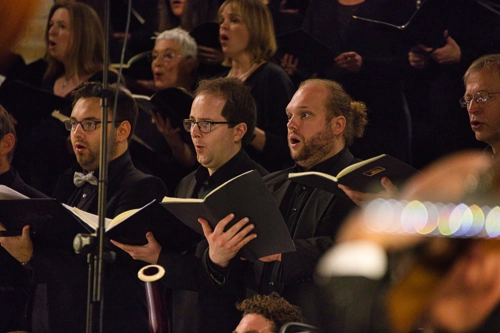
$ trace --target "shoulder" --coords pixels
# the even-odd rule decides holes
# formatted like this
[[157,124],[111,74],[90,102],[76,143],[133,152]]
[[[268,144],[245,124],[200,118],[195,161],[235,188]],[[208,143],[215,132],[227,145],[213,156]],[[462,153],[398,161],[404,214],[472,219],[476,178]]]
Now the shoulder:
[[45,198],[48,196],[34,188],[26,184],[16,170],[13,170],[14,176],[13,183],[12,181],[11,188],[31,198]]
[[288,178],[288,174],[294,172],[294,170],[292,166],[291,168],[289,168],[271,173],[263,177],[264,180],[266,184],[274,184],[285,180]]

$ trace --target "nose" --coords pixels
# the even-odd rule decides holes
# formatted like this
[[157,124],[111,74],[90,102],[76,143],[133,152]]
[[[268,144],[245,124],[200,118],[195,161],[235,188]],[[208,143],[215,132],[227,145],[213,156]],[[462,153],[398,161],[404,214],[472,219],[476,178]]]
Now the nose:
[[473,114],[478,112],[480,109],[480,103],[476,102],[476,101],[473,97],[470,101],[469,105],[467,106],[467,110],[469,114]]
[[220,26],[219,31],[220,33],[221,31],[226,29],[227,27],[227,23],[225,22],[228,22],[224,19],[220,22]]
[[297,130],[298,127],[297,122],[296,122],[294,117],[292,115],[288,120],[287,124],[287,128],[290,130]]
[[71,131],[71,135],[77,137],[83,137],[84,133],[83,127],[82,127],[81,123],[78,123],[75,129]]
[[152,60],[151,65],[152,68],[161,66],[163,63],[160,56],[157,56],[156,58]]
[[50,26],[50,27],[48,31],[48,35],[55,35],[56,31],[56,29],[55,25],[54,25]]
[[199,137],[201,137],[203,133],[200,130],[198,124],[192,124],[192,126],[190,132],[192,138]]

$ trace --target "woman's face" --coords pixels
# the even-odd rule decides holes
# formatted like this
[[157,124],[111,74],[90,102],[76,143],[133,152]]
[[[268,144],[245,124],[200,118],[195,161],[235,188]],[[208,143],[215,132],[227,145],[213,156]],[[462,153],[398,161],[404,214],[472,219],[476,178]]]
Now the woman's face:
[[152,60],[151,67],[154,79],[154,84],[157,89],[164,89],[177,86],[185,79],[184,75],[189,75],[186,70],[186,61],[181,48],[178,43],[172,40],[168,40],[160,39],[162,40],[157,40],[154,48],[152,52]]
[[186,0],[169,0],[170,2],[170,6],[172,11],[175,16],[180,17],[182,14],[185,6]]
[[48,38],[48,49],[50,56],[59,61],[63,63],[68,54],[70,41],[71,37],[70,25],[69,12],[66,8],[58,8],[53,14],[49,21]]
[[246,51],[249,43],[249,32],[240,15],[234,12],[232,8],[228,5],[223,10],[219,18],[220,27],[219,31],[220,35],[220,41],[224,54],[231,58],[235,57]]

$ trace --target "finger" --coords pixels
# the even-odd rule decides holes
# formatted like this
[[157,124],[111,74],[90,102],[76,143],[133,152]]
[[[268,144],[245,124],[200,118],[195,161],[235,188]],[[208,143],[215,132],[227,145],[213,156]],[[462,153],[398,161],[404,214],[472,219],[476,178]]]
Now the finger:
[[391,198],[395,198],[398,194],[399,191],[396,185],[393,184],[391,180],[387,177],[382,177],[381,182],[382,185],[387,192]]
[[114,240],[110,240],[111,243],[117,247],[127,252],[127,247],[128,247],[127,245]]
[[2,223],[0,223],[0,231],[5,231],[6,230]]
[[213,231],[207,220],[203,219],[204,218],[199,218],[198,221],[201,225],[203,230],[204,235],[207,239],[213,232]]
[[29,238],[30,236],[30,225],[25,225],[22,230],[22,237],[25,238]]
[[241,241],[247,237],[255,235],[256,234],[250,234],[254,228],[254,224],[250,224],[244,228],[240,231],[233,235],[231,235],[228,231],[227,235],[229,238],[228,244],[231,246],[238,246],[238,245]]
[[218,234],[222,234],[224,231],[227,225],[233,220],[234,216],[234,214],[229,214],[221,220],[219,222],[214,229],[213,232]]
[[[242,236],[246,235],[252,228],[253,230],[253,225],[247,225],[249,221],[250,220],[246,217],[236,223],[230,228],[226,231],[226,235],[231,239],[236,235],[240,235],[240,236],[236,238],[242,238],[241,234]],[[251,227],[249,231],[248,228]],[[246,227],[246,228],[243,227],[247,226]]]
[[238,251],[251,241],[256,238],[257,238],[257,234],[254,233],[247,236],[237,243],[233,248],[237,251]]

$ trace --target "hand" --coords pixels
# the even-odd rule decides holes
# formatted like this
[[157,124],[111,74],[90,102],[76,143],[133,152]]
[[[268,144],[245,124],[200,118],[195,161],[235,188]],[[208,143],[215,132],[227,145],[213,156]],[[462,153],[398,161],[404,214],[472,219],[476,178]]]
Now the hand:
[[219,222],[213,231],[212,230],[208,222],[203,218],[199,218],[198,221],[201,225],[205,236],[209,244],[209,256],[211,261],[215,264],[221,267],[227,267],[231,259],[234,258],[240,249],[249,242],[258,236],[255,234],[248,234],[255,228],[252,224],[245,226],[249,221],[249,219],[245,217],[236,223],[226,231],[224,231],[225,228],[234,217],[234,214],[230,214]]
[[[30,237],[30,226],[26,224],[23,228],[21,236],[0,237],[0,245],[13,257],[20,262],[27,262],[31,259],[33,252],[33,245],[32,241]],[[2,224],[0,224],[0,231],[6,230]]]
[[426,67],[427,66],[430,59],[430,55],[419,47],[413,47],[408,54],[408,59],[411,66],[417,69],[422,69]]
[[383,176],[381,180],[381,184],[385,190],[375,194],[356,191],[344,185],[339,184],[338,187],[343,190],[352,201],[361,207],[368,202],[380,198],[389,199],[397,197],[399,193],[398,188],[391,182],[389,178]]
[[140,246],[130,245],[121,243],[114,240],[110,240],[112,244],[116,246],[129,254],[133,259],[137,260],[141,260],[148,263],[152,264],[156,264],[158,260],[162,247],[155,239],[152,232],[147,232],[146,236],[148,243],[144,245]]
[[342,53],[338,56],[335,59],[335,64],[339,67],[343,68],[350,72],[357,73],[360,71],[362,64],[362,57],[358,54],[355,52],[350,51],[352,52],[346,52]]
[[419,43],[418,48],[429,54],[432,59],[439,64],[443,64],[442,65],[459,63],[461,58],[461,48],[456,42],[449,34],[447,30],[445,30],[443,35],[446,40],[446,44],[441,48],[433,49]]
[[211,65],[217,65],[222,63],[224,59],[225,56],[223,52],[219,49],[202,46],[198,46],[199,56],[200,62]]
[[258,259],[261,260],[259,261],[266,262],[281,261],[282,256],[281,252],[280,254],[275,254],[267,256]]
[[152,123],[154,123],[155,124],[157,129],[168,142],[170,138],[171,138],[180,134],[181,130],[181,128],[173,128],[171,124],[171,122],[169,118],[163,118],[160,113],[154,112],[152,114]]
[[293,55],[286,53],[288,54],[285,54],[281,61],[281,66],[284,70],[290,76],[294,74],[296,70],[298,65],[299,59],[294,57]]
[[474,331],[498,304],[500,300],[500,264],[500,253],[497,240],[483,240],[471,245],[466,253],[460,257],[438,286],[427,311],[427,316],[432,325],[450,332],[465,332]]

